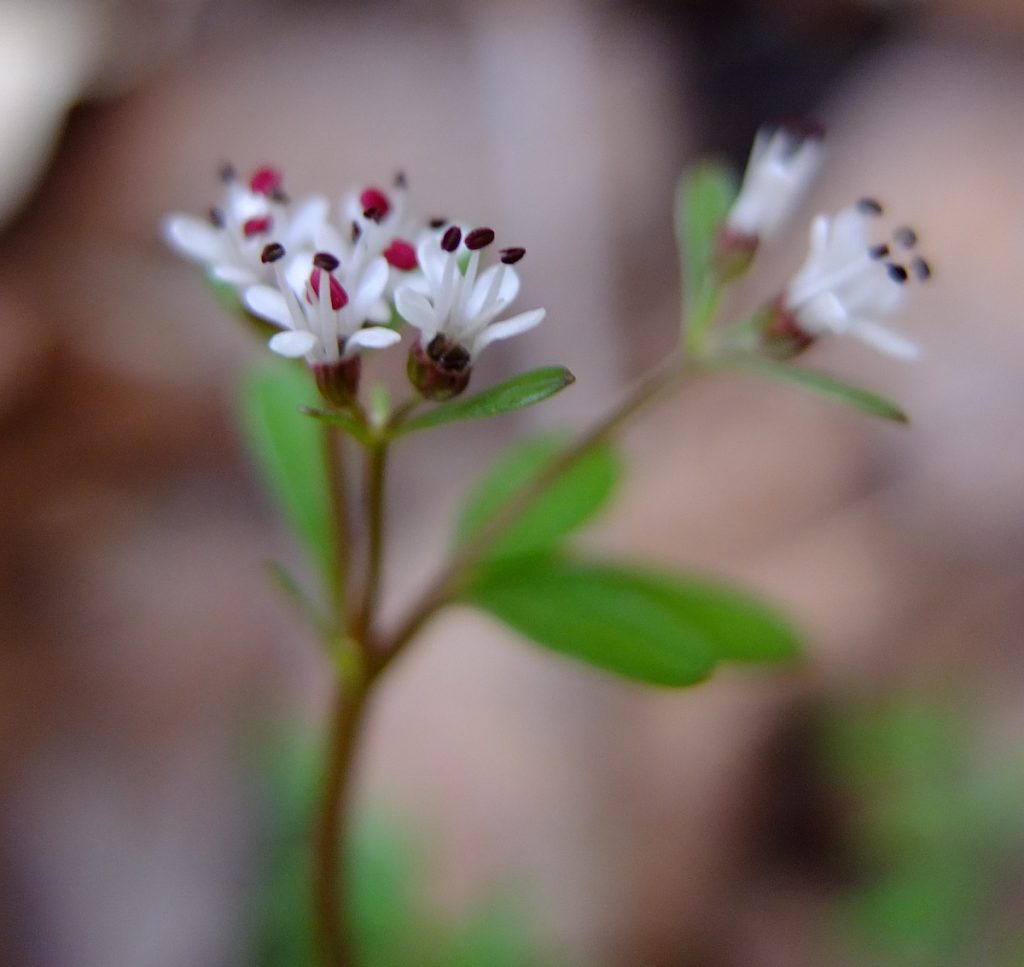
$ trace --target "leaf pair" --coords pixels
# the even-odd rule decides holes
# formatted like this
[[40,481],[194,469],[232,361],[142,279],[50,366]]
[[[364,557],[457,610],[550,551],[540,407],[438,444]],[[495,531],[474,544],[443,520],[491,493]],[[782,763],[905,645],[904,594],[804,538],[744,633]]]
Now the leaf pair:
[[[795,634],[777,613],[748,596],[705,580],[575,560],[564,552],[565,539],[594,517],[609,500],[622,476],[621,464],[611,447],[600,444],[548,484],[501,533],[463,591],[463,599],[487,611],[541,646],[628,678],[665,686],[688,686],[708,677],[718,661],[778,661],[794,656],[797,648]],[[491,525],[549,470],[561,451],[559,440],[548,437],[526,442],[501,459],[470,496],[459,522],[458,538],[465,541]]]

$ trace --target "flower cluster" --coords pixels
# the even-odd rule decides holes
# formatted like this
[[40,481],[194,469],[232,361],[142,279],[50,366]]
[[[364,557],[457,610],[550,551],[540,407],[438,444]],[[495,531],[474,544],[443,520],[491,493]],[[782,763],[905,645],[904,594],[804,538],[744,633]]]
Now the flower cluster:
[[462,392],[468,384],[473,364],[487,344],[528,330],[543,321],[545,310],[537,309],[498,321],[519,291],[519,278],[513,266],[525,256],[524,248],[500,248],[496,264],[483,269],[482,260],[495,241],[495,231],[484,227],[466,230],[447,219],[422,219],[408,208],[406,178],[399,174],[388,191],[372,186],[347,193],[333,212],[327,199],[317,195],[293,203],[284,191],[279,171],[264,166],[243,183],[232,167],[223,170],[224,198],[206,219],[175,213],[165,221],[165,238],[179,253],[203,266],[214,279],[234,286],[245,309],[281,329],[270,339],[269,348],[284,356],[306,359],[325,398],[338,407],[351,403],[358,387],[362,349],[383,348],[400,343],[402,321],[419,331],[409,354],[408,371],[415,388],[428,399],[443,400]]
[[[895,312],[903,303],[910,285],[930,279],[932,267],[918,252],[918,233],[906,225],[885,233],[883,205],[867,197],[835,215],[820,214],[811,221],[808,257],[784,290],[758,317],[761,346],[771,355],[785,359],[804,351],[823,335],[848,335],[887,355],[904,359],[915,359],[919,352],[913,343],[882,325],[878,320]],[[714,254],[717,274],[724,282],[746,271],[761,241],[771,238],[790,219],[816,175],[822,158],[821,129],[805,126],[800,129],[789,127],[759,131],[739,192],[719,233]]]

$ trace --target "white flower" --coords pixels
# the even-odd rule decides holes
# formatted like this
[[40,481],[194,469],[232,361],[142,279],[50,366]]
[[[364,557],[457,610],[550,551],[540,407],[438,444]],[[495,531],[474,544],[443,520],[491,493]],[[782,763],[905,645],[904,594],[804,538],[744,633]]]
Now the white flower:
[[796,321],[801,330],[812,338],[827,333],[851,336],[890,356],[907,359],[917,358],[918,350],[914,344],[881,325],[877,320],[896,311],[904,300],[908,284],[912,278],[923,282],[932,274],[928,263],[920,256],[912,256],[906,266],[894,260],[893,245],[908,253],[915,247],[917,239],[912,229],[904,227],[892,232],[891,243],[871,244],[868,227],[882,214],[882,207],[874,200],[864,199],[834,216],[819,215],[813,221],[810,231],[810,251],[804,264],[791,281],[783,297],[783,307]]
[[726,230],[743,237],[765,240],[777,233],[789,219],[817,173],[823,157],[820,131],[801,132],[784,126],[775,129],[763,128],[757,133],[739,193],[726,219]]
[[280,244],[270,244],[263,254],[264,261],[272,265],[276,275],[277,286],[255,285],[244,291],[244,303],[253,312],[283,329],[268,342],[271,350],[288,357],[305,357],[311,365],[333,364],[351,359],[363,348],[383,348],[397,343],[401,337],[394,330],[380,326],[363,327],[367,321],[381,322],[389,318],[390,312],[382,297],[388,279],[388,266],[383,258],[372,259],[360,272],[347,271],[334,255],[324,252],[293,258],[286,273],[280,266],[286,250]]
[[273,273],[269,266],[261,261],[261,255],[268,242],[278,241],[291,251],[311,246],[319,228],[326,220],[329,206],[325,197],[313,196],[293,206],[282,191],[280,173],[266,166],[255,171],[246,185],[228,166],[222,173],[225,186],[221,205],[212,209],[207,219],[183,213],[172,214],[164,222],[164,238],[181,255],[204,266],[212,276],[241,290],[256,283],[273,281]]
[[[542,309],[529,310],[501,321],[495,320],[517,295],[520,285],[518,276],[512,266],[526,254],[523,248],[501,249],[499,263],[479,273],[482,250],[494,240],[494,231],[481,227],[468,233],[463,241],[461,229],[452,225],[440,239],[434,236],[423,239],[416,250],[424,279],[399,286],[395,294],[395,305],[404,319],[420,331],[420,343],[435,361],[443,355],[445,366],[467,369],[489,343],[522,333],[538,325],[547,313]],[[464,273],[459,269],[459,249],[462,242],[470,252]]]

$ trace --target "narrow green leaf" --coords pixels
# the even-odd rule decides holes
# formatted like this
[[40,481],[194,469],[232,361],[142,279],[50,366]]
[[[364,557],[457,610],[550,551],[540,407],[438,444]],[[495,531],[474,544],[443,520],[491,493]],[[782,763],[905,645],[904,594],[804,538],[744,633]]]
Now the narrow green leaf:
[[331,574],[334,566],[334,554],[330,538],[332,532],[326,456],[321,429],[302,414],[301,409],[315,401],[317,393],[307,372],[284,361],[263,365],[249,372],[241,383],[241,422],[249,449],[287,521],[304,545],[314,565],[325,575]]
[[[622,476],[622,465],[610,446],[603,444],[594,448],[563,474],[559,475],[503,532],[486,556],[491,559],[531,554],[551,547],[592,518],[608,501]],[[556,459],[564,444],[563,439],[546,436],[529,439],[504,454],[478,484],[467,499],[456,529],[457,539],[464,540],[488,524]]]
[[486,610],[541,646],[625,677],[652,684],[677,687],[695,684],[708,676],[716,663],[715,644],[693,623],[642,575],[608,566],[576,563],[555,558],[543,558],[513,566],[483,571],[465,593],[466,600]]
[[824,373],[772,360],[753,357],[736,357],[721,361],[724,366],[749,372],[756,375],[785,382],[807,391],[845,404],[873,416],[904,424],[909,423],[909,417],[897,404],[873,392],[851,385]]
[[301,411],[305,415],[323,423],[340,427],[361,443],[368,444],[373,441],[370,432],[365,425],[350,413],[340,410],[329,410],[313,406],[302,406]]
[[576,379],[568,369],[556,366],[542,368],[518,375],[480,393],[441,405],[403,424],[396,429],[396,433],[401,434],[422,430],[461,420],[484,418],[524,408],[547,399],[573,383]]
[[712,162],[704,162],[684,173],[677,189],[675,211],[675,228],[683,282],[683,302],[684,316],[692,326],[705,326],[714,307],[716,285],[712,273],[712,260],[717,234],[736,196],[738,188],[734,173],[727,166]]

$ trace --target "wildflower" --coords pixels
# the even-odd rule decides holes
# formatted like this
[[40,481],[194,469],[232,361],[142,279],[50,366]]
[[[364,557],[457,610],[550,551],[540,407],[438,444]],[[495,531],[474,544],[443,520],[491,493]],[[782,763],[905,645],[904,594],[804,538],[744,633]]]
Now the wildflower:
[[[439,238],[432,236],[421,241],[417,249],[417,259],[423,271],[423,279],[398,286],[395,295],[396,307],[405,320],[421,331],[410,355],[408,367],[410,379],[420,392],[429,399],[443,400],[462,392],[468,386],[472,365],[488,344],[529,330],[539,324],[546,314],[544,309],[531,310],[501,321],[495,320],[517,295],[520,283],[513,266],[525,256],[525,248],[508,248],[500,250],[498,263],[479,273],[482,251],[493,243],[495,234],[490,228],[477,228],[463,235],[462,230],[453,224]],[[463,245],[469,253],[464,272],[459,269],[460,249]]]
[[253,284],[273,281],[273,273],[260,256],[270,241],[277,241],[290,250],[311,245],[315,234],[327,218],[328,206],[326,199],[315,195],[294,206],[283,191],[281,174],[272,167],[263,167],[254,171],[247,182],[241,181],[233,168],[227,165],[220,173],[225,186],[221,204],[211,209],[206,219],[192,215],[179,213],[169,216],[164,223],[164,234],[168,243],[183,256],[204,266],[213,277],[241,290]]
[[715,257],[720,277],[727,279],[740,274],[748,267],[761,241],[771,239],[789,219],[815,177],[823,158],[822,133],[819,128],[805,125],[801,129],[791,125],[774,128],[762,128],[756,136],[740,190],[728,214],[717,241]]
[[307,261],[297,258],[292,261],[287,272],[280,267],[287,250],[279,243],[269,243],[261,254],[262,263],[272,266],[277,286],[258,285],[248,288],[244,295],[245,304],[254,313],[283,328],[268,343],[272,350],[289,358],[305,357],[311,367],[322,395],[333,404],[344,407],[354,399],[361,368],[360,350],[364,348],[383,348],[397,343],[401,337],[394,330],[381,326],[363,326],[369,321],[381,321],[381,305],[386,319],[389,313],[382,297],[387,282],[388,266],[383,258],[372,259],[360,273],[345,272],[336,256],[328,252],[317,252]]
[[913,343],[880,324],[877,319],[892,314],[902,305],[911,282],[928,280],[932,272],[927,261],[916,254],[917,234],[909,227],[898,228],[887,242],[872,243],[868,231],[883,213],[882,205],[872,199],[863,199],[833,217],[817,215],[810,228],[810,254],[772,310],[766,314],[763,335],[770,352],[787,357],[803,350],[822,334],[848,335],[891,357],[915,359],[919,351]]

